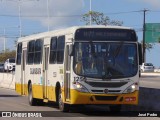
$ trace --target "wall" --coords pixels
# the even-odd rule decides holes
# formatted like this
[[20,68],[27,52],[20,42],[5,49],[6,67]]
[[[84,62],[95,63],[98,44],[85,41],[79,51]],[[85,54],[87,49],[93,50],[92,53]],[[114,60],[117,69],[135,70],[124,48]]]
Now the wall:
[[0,73],[0,87],[11,89],[15,89],[15,73],[13,72],[9,73]]

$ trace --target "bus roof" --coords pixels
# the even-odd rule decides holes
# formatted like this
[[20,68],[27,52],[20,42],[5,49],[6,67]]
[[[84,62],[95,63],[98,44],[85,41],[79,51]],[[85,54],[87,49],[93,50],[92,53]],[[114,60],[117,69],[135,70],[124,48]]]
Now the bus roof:
[[124,29],[133,30],[133,29],[129,27],[119,26],[111,26],[97,25],[93,25],[91,26],[75,26],[67,28],[56,30],[54,30],[46,32],[34,34],[23,37],[20,37],[18,40],[18,42],[22,42],[25,41],[38,39],[43,38],[50,37],[55,35],[56,36],[64,35],[74,33],[77,29],[86,28],[104,28],[119,29]]

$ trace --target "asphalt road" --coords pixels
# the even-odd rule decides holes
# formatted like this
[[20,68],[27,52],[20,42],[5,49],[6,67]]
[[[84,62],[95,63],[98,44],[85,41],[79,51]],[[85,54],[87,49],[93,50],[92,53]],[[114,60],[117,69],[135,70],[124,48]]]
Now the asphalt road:
[[142,73],[142,76],[140,78],[140,86],[142,87],[153,88],[160,89],[160,73]]
[[[48,120],[52,119],[61,120],[67,120],[78,119],[83,120],[81,119],[88,120],[95,120],[99,119],[112,120],[132,120],[133,118],[129,116],[132,116],[137,115],[142,112],[143,114],[144,110],[144,109],[138,106],[123,106],[122,111],[121,113],[115,114],[109,112],[108,106],[83,106],[73,107],[71,111],[68,113],[66,113],[60,112],[56,104],[50,103],[43,106],[30,106],[28,103],[28,98],[25,96],[20,96],[13,90],[6,89],[2,88],[0,88],[0,113],[2,116],[2,112],[7,112],[5,111],[12,112],[11,115],[17,115],[12,113],[14,112],[12,111],[17,111],[15,112],[21,114],[36,113],[41,113],[37,115],[42,115],[42,118],[22,118],[25,119],[30,120],[35,119]],[[143,86],[147,86],[160,88],[158,84],[160,83],[160,77],[154,76],[142,76],[140,79],[140,85]],[[154,120],[158,120],[160,118],[154,117],[150,118],[142,117],[134,117],[134,119],[139,120],[150,120],[150,119]],[[22,119],[16,117],[14,118],[0,118],[0,120],[13,120]],[[149,111],[149,109],[145,109],[148,111]],[[138,113],[135,111],[139,111]],[[126,116],[128,117],[123,117]]]

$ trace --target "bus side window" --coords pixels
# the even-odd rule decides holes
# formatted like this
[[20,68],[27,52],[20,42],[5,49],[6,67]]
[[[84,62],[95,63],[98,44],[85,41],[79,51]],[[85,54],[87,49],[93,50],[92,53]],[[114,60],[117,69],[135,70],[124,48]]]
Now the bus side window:
[[65,36],[60,36],[59,38],[58,36],[57,47],[57,62],[58,64],[62,64],[64,60],[64,52],[65,40]]
[[19,65],[21,64],[21,60],[22,50],[22,43],[18,43],[17,54],[16,60],[16,64]]
[[35,45],[34,59],[34,61],[35,64],[40,64],[42,61],[42,51],[43,41],[41,39],[37,39],[39,40],[36,40]]
[[33,64],[34,60],[34,52],[35,44],[35,40],[33,40],[29,42],[28,45],[28,49],[27,62],[29,64]]
[[53,37],[51,38],[50,51],[50,59],[49,60],[50,64],[52,64],[56,63],[56,59],[57,55],[56,53],[57,49],[57,37]]

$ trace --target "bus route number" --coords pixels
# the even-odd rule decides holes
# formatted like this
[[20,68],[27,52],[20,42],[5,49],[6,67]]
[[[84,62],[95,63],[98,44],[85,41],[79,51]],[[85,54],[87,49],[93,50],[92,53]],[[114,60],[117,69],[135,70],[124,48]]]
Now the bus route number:
[[87,80],[86,79],[85,77],[74,77],[74,82],[83,81]]

